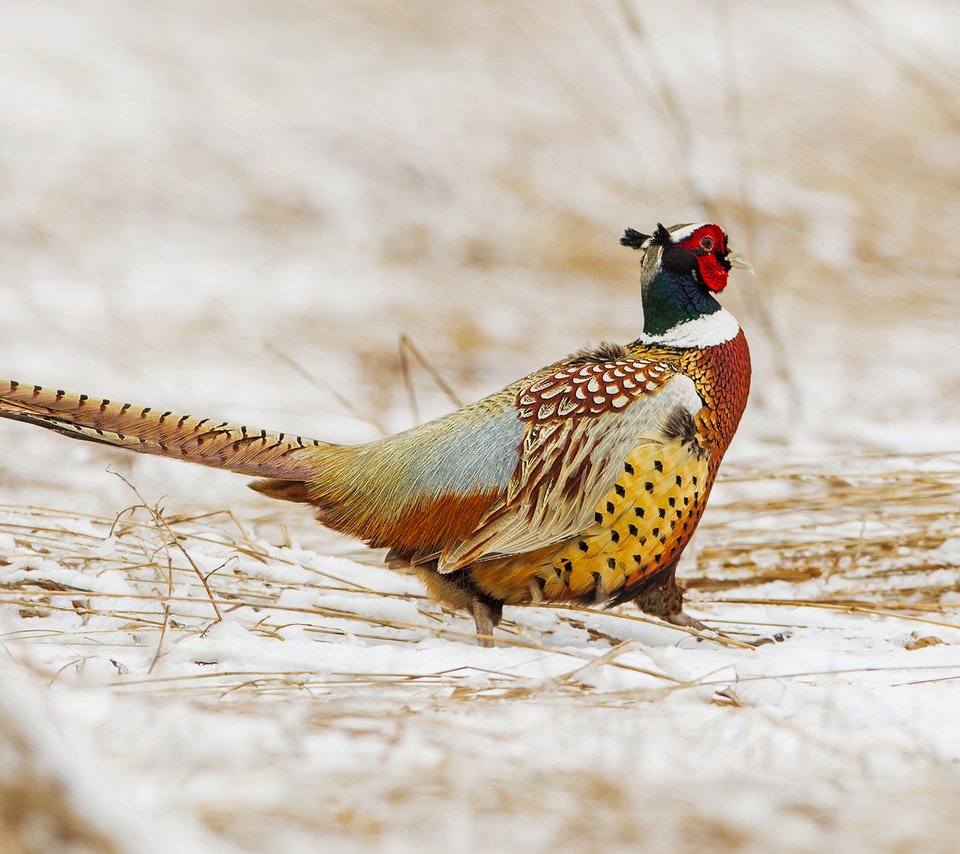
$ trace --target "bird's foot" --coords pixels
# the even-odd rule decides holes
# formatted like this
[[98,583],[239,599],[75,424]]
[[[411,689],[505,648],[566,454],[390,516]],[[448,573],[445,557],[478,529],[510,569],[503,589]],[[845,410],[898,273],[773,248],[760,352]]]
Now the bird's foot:
[[751,649],[756,647],[759,643],[742,641],[705,624],[681,610],[673,613],[658,615],[661,619],[670,624],[691,630],[696,633],[697,640],[711,640],[726,645],[746,649]]
[[695,618],[682,611],[674,613],[660,616],[666,622],[675,625],[689,628],[704,632],[718,633],[716,631]]
[[784,642],[792,636],[792,632],[788,631],[774,633],[773,635],[761,637],[755,640],[750,642],[750,646],[757,647],[769,644],[781,643]]
[[660,616],[664,621],[671,624],[695,630],[713,638],[719,638],[740,645],[756,648],[764,645],[784,642],[793,634],[789,631],[776,633],[772,635],[761,637],[751,641],[742,641],[709,626],[684,612],[680,611],[674,614]]
[[697,633],[700,639],[709,639],[731,646],[742,648],[752,648],[765,641],[749,643],[731,637],[705,624],[683,611],[683,588],[676,584],[674,573],[676,565],[675,561],[658,577],[636,595],[635,602],[643,612],[661,619],[665,622]]

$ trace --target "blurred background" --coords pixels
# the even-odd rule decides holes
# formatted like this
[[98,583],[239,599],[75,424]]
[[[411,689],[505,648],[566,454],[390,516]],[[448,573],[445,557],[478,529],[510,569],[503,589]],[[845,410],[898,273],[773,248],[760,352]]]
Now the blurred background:
[[[623,228],[715,219],[754,262],[758,276],[735,275],[723,299],[747,330],[755,358],[754,392],[733,459],[882,450],[937,450],[957,444],[960,400],[956,326],[960,315],[960,103],[958,99],[960,8],[947,2],[676,3],[320,2],[59,2],[4,3],[0,42],[0,373],[14,378],[344,441],[364,440],[438,414],[452,405],[421,367],[412,370],[419,407],[413,411],[400,369],[399,340],[405,334],[464,401],[482,395],[589,342],[630,340],[640,332],[636,257],[617,243]],[[62,465],[100,453],[5,424],[2,430],[4,486],[57,487],[50,454]],[[157,462],[130,462],[149,476]]]

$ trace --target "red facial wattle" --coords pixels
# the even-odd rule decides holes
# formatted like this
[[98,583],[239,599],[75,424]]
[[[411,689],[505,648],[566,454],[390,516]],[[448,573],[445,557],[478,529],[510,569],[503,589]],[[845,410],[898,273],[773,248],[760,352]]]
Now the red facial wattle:
[[719,292],[727,286],[730,263],[726,260],[727,250],[726,234],[718,227],[711,224],[699,228],[688,237],[680,241],[679,245],[693,254],[696,258],[703,283],[712,291]]

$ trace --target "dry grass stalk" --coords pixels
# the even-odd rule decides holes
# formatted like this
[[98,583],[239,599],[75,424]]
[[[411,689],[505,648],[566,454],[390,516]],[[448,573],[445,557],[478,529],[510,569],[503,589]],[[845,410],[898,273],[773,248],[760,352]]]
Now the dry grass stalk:
[[148,505],[136,487],[128,480],[118,473],[114,472],[134,493],[141,503],[125,510],[121,515],[134,512],[139,509],[144,509],[149,513],[157,525],[163,529],[170,537],[170,544],[178,550],[190,565],[199,579],[205,591],[215,613],[217,622],[222,621],[222,615],[216,602],[208,582],[208,574],[203,574],[184,546],[180,538],[169,525],[158,506]]
[[[140,503],[110,520],[87,514],[2,505],[0,532],[12,535],[17,550],[2,559],[24,561],[29,572],[0,586],[0,601],[20,613],[23,629],[7,634],[6,641],[32,645],[53,641],[125,648],[136,642],[152,648],[147,678],[119,677],[116,688],[180,693],[195,697],[241,692],[267,696],[348,685],[373,689],[406,685],[449,687],[456,697],[534,697],[545,691],[586,691],[575,674],[600,667],[642,674],[676,690],[688,683],[624,660],[623,636],[637,623],[656,623],[629,609],[549,608],[557,623],[534,631],[525,625],[525,611],[515,611],[498,634],[498,645],[555,655],[554,635],[566,626],[582,632],[601,647],[596,654],[563,647],[562,654],[582,662],[548,685],[521,686],[505,674],[490,676],[480,689],[461,673],[383,674],[340,673],[319,680],[306,673],[217,673],[170,679],[153,675],[169,641],[203,632],[210,626],[195,609],[205,599],[219,617],[228,609],[248,622],[251,633],[278,639],[296,627],[319,638],[351,636],[368,641],[413,645],[430,636],[472,643],[472,633],[462,616],[443,613],[425,599],[414,584],[385,592],[336,573],[299,564],[279,547],[256,539],[229,511],[186,517],[166,516],[135,492]],[[943,615],[942,597],[960,588],[940,547],[954,535],[960,485],[960,467],[949,460],[867,457],[840,466],[741,471],[722,484],[729,497],[710,509],[699,537],[705,542],[695,570],[685,572],[687,583],[699,596],[693,607],[722,622],[725,608],[754,604],[784,609],[779,630],[804,630],[804,608],[870,615],[945,628],[960,628],[960,620]],[[219,575],[215,593],[191,552],[195,548],[220,565],[232,560],[233,571]],[[84,625],[70,633],[42,627],[45,615],[68,612],[83,615]],[[384,616],[376,602],[409,602],[421,616],[415,621]],[[132,588],[123,593],[98,589],[93,580],[110,571],[128,579]],[[30,556],[76,571],[74,582],[48,577]],[[732,633],[750,639],[768,632],[769,620],[752,627],[741,622],[724,623]],[[302,605],[279,601],[290,590],[320,598],[314,605]],[[351,596],[356,608],[324,605],[322,596]],[[749,646],[737,637],[717,637],[714,642],[734,648]],[[135,509],[150,511],[149,523],[134,519]],[[784,582],[796,588],[796,595],[785,595]],[[780,585],[772,596],[764,589],[772,583]],[[615,695],[603,693],[604,702],[615,701]],[[764,498],[749,496],[761,488]]]

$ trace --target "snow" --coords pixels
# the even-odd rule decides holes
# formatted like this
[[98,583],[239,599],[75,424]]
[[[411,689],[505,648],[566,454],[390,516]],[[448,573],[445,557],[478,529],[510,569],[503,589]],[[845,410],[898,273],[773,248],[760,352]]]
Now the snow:
[[[813,521],[810,506],[855,487],[863,473],[824,476],[807,469],[778,473],[803,486],[786,507],[776,508],[769,477],[757,475],[770,517],[745,522],[740,502],[723,499],[698,536],[702,546],[687,578],[724,581],[737,573],[720,555],[728,548],[751,562],[743,583],[710,595],[693,590],[690,609],[734,638],[787,636],[752,649],[695,637],[629,610],[509,608],[495,650],[476,646],[470,621],[426,600],[414,579],[376,565],[374,556],[324,557],[206,520],[173,520],[172,527],[195,565],[214,570],[207,579],[225,618],[218,622],[192,567],[142,510],[111,532],[112,520],[44,510],[7,509],[0,523],[8,549],[0,580],[6,602],[2,679],[44,706],[37,738],[70,743],[53,769],[70,792],[81,789],[97,818],[122,790],[125,821],[104,825],[125,850],[154,850],[137,839],[167,815],[176,816],[173,837],[181,849],[312,850],[326,844],[358,848],[464,850],[647,845],[691,848],[731,835],[753,850],[769,844],[802,851],[837,840],[851,847],[937,845],[959,784],[954,769],[960,750],[954,710],[960,698],[960,613],[949,592],[956,582],[956,525],[922,526],[926,542],[898,552],[891,545],[915,534],[917,521],[888,510],[889,520],[853,525],[847,517],[864,511],[841,501]],[[941,600],[937,611],[887,609],[898,580],[885,572],[920,560],[927,564],[906,579]],[[860,560],[804,582],[774,580],[795,555],[841,554],[859,550]],[[878,805],[896,798],[899,819],[887,825],[870,820]],[[906,459],[887,474],[870,474],[885,487],[905,479]],[[24,532],[59,530],[59,537],[32,542]],[[760,544],[743,552],[738,528]],[[942,482],[960,486],[960,464]],[[861,606],[835,607],[855,595]]]
[[[416,365],[417,413],[410,406],[399,367],[398,338],[406,333],[463,400],[474,399],[586,343],[637,337],[636,256],[616,245],[623,227],[718,220],[758,269],[755,279],[735,273],[722,300],[745,328],[754,354],[754,396],[702,525],[683,562],[690,611],[728,636],[702,639],[644,618],[634,609],[508,608],[496,649],[478,648],[470,619],[429,602],[415,578],[384,568],[381,556],[320,528],[305,508],[268,502],[232,475],[109,451],[0,421],[0,802],[0,850],[154,851],[845,850],[953,850],[957,833],[960,676],[960,414],[957,162],[955,3],[921,3],[754,5],[420,4],[129,4],[107,0],[68,5],[40,0],[0,11],[0,172],[0,375],[339,441],[367,440],[449,409],[448,399]],[[122,478],[160,509],[191,560],[178,550]]]

